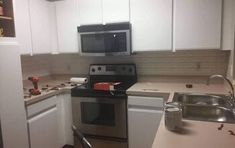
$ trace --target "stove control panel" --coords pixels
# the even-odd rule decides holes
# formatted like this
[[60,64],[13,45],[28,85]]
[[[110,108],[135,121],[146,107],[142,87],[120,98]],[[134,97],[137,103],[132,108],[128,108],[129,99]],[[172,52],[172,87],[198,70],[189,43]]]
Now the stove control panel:
[[91,65],[90,68],[89,74],[92,75],[136,75],[136,68],[135,64],[109,64],[105,65]]

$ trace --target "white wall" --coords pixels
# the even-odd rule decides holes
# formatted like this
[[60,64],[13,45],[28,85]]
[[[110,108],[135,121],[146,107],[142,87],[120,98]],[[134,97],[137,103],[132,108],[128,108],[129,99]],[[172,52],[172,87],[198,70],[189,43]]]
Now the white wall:
[[172,52],[165,52],[161,51],[159,52],[139,53],[136,55],[131,56],[115,57],[88,57],[80,56],[77,54],[71,54],[49,55],[41,55],[30,57],[22,57],[22,64],[23,74],[24,78],[28,78],[25,76],[36,74],[40,76],[50,74],[87,74],[88,70],[89,64],[100,63],[136,63],[137,67],[137,71],[139,75],[153,75],[186,76],[205,76],[213,74],[221,74],[226,75],[229,56],[229,51],[213,50],[198,50],[192,51],[178,51],[174,53]]

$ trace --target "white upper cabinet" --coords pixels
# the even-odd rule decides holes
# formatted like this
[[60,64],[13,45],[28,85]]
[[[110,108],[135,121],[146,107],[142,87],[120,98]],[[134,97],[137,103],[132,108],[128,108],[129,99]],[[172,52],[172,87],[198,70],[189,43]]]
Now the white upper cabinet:
[[223,31],[222,38],[222,49],[225,50],[232,50],[234,49],[235,29],[235,1],[233,0],[225,0],[223,3],[223,28],[222,33]]
[[129,22],[129,17],[130,19],[129,12],[129,5],[130,1],[128,0],[103,0],[103,23],[107,23],[124,22]]
[[144,51],[165,50],[171,50],[172,48],[172,0],[130,0],[130,17],[132,25],[132,47],[133,51]]
[[102,8],[102,0],[78,0],[79,22],[80,23],[79,25],[96,24],[101,24],[103,23]]
[[57,23],[58,39],[58,52],[61,53],[78,53],[78,42],[77,23],[77,19],[78,19],[76,15],[77,15],[77,1],[75,0],[66,0],[64,1],[60,1],[56,2],[56,19]]
[[19,45],[21,55],[22,54],[32,54],[32,45],[30,25],[29,11],[29,5],[28,0],[15,0],[14,2],[15,10],[14,8],[15,12],[14,14],[15,20],[15,25],[16,35],[16,39]]
[[125,22],[129,21],[129,0],[78,0],[79,25],[99,24],[113,23],[120,22]]
[[221,23],[222,13],[222,0],[174,0],[174,21],[175,19],[174,26],[174,35],[175,49],[220,49],[221,45],[220,43],[221,39],[221,27],[222,21]]
[[33,53],[36,54],[42,54],[56,52],[57,50],[57,33],[55,21],[56,16],[55,15],[55,4],[51,2],[44,0],[29,0],[30,15],[31,23],[32,42],[33,46]]

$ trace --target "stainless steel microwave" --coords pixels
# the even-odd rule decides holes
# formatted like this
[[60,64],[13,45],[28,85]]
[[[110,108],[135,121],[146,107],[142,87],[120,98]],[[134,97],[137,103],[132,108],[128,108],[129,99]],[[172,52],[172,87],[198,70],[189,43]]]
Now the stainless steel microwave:
[[110,56],[121,55],[130,55],[131,53],[131,27],[130,23],[114,23],[116,24],[96,25],[88,25],[80,26],[78,27],[78,31],[80,38],[80,49],[81,55],[94,56],[107,56],[112,55]]

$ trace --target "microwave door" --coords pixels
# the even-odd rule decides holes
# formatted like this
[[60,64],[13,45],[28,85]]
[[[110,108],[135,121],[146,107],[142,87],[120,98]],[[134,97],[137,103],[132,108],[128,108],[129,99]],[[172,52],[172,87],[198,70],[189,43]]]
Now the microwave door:
[[124,32],[116,32],[112,33],[106,33],[105,36],[105,40],[104,38],[105,43],[105,47],[106,51],[104,52],[111,53],[125,52],[127,50],[126,43],[126,33]]
[[81,50],[83,54],[90,55],[88,54],[92,55],[96,54],[99,55],[103,55],[101,54],[105,53],[105,44],[104,33],[83,33],[85,34],[81,34]]

